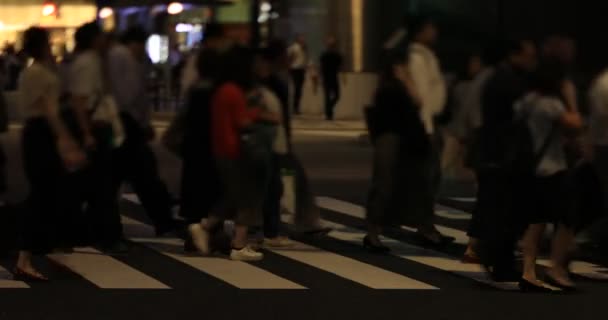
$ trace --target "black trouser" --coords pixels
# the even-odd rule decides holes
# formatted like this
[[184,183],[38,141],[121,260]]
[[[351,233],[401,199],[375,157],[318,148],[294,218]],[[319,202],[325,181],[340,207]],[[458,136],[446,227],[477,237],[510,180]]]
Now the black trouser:
[[305,76],[306,70],[304,69],[292,69],[291,72],[294,88],[294,111],[297,115],[301,113],[301,103],[303,92],[303,88],[305,80]]
[[21,249],[37,254],[44,254],[59,246],[76,244],[75,233],[79,228],[78,222],[81,217],[81,188],[74,182],[78,179],[75,174],[70,175],[66,171],[58,154],[53,134],[45,118],[33,118],[26,121],[22,136],[23,159],[25,174],[29,184],[29,191],[24,212],[21,218]]
[[142,205],[157,228],[165,228],[170,227],[173,222],[171,208],[171,197],[164,182],[160,178],[156,157],[148,142],[144,129],[137,123],[133,117],[125,113],[121,113],[121,118],[125,132],[126,138],[122,146],[115,151],[115,194],[117,194],[123,182],[127,182],[132,186]]
[[271,161],[268,190],[264,204],[264,222],[263,229],[265,238],[272,239],[279,236],[281,220],[281,199],[283,192],[283,187],[281,175],[280,155],[274,154]]
[[[122,239],[122,227],[120,214],[118,208],[118,199],[115,191],[113,169],[115,159],[113,147],[108,139],[111,135],[111,128],[107,126],[95,126],[92,131],[97,143],[95,149],[87,151],[88,163],[86,167],[73,175],[77,177],[78,185],[74,193],[78,195],[80,204],[86,204],[87,230],[87,241],[104,246],[111,246]],[[82,144],[83,135],[74,113],[70,108],[62,112],[63,119],[75,139]],[[41,121],[47,122],[43,118]]]
[[334,111],[335,107],[340,99],[341,90],[337,75],[333,75],[331,76],[324,76],[324,82],[323,82],[325,98],[325,114],[327,120],[334,120]]
[[477,207],[471,227],[470,234],[481,238],[480,254],[484,264],[494,267],[494,272],[499,273],[513,268],[515,260],[514,251],[517,240],[525,226],[519,218],[514,209],[512,178],[504,169],[494,168],[487,168],[480,171],[479,175]]

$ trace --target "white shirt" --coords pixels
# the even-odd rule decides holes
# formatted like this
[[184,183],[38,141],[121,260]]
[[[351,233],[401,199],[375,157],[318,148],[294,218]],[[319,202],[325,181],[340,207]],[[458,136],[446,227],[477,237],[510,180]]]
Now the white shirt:
[[537,176],[546,177],[567,170],[568,167],[564,148],[563,147],[563,139],[557,128],[559,120],[566,111],[566,105],[558,98],[554,97],[542,96],[536,93],[531,93],[515,104],[515,111],[520,115],[527,111],[528,117],[528,124],[532,138],[535,152],[539,153],[549,137],[551,140],[539,164],[536,172]]
[[308,59],[306,51],[301,44],[296,42],[288,48],[288,54],[291,59],[290,69],[298,70],[305,69],[308,64]]
[[104,92],[102,68],[101,58],[99,56],[95,51],[88,51],[80,54],[76,57],[70,68],[68,86],[70,93],[77,96],[88,97],[89,101],[88,107],[93,108],[97,99],[100,99]]
[[127,112],[143,127],[148,127],[150,119],[151,105],[147,98],[145,73],[143,64],[135,59],[131,51],[125,45],[116,45],[110,49],[108,56],[108,69],[109,80],[113,95],[121,112]]
[[418,43],[415,43],[410,46],[409,61],[409,68],[411,76],[422,102],[421,113],[420,111],[421,118],[426,130],[427,134],[434,134],[434,117],[441,113],[444,109],[447,99],[447,90],[445,81],[441,72],[438,58],[432,50]]
[[[280,119],[283,119],[283,108],[281,107],[281,103],[278,97],[270,90],[264,87],[261,87],[260,90],[265,107],[271,112],[276,113],[280,115]],[[278,125],[277,128],[277,132],[273,146],[273,151],[278,154],[283,155],[287,154],[288,152],[287,133],[284,125]]]
[[600,146],[608,146],[608,69],[598,77],[594,82],[590,90],[589,97],[590,107],[590,128],[594,144]]
[[52,71],[50,67],[38,63],[34,63],[24,70],[19,79],[19,91],[20,103],[28,118],[35,117],[45,116],[46,110],[42,108],[40,104],[37,103],[40,98],[45,98],[53,109],[57,113],[60,94],[60,82],[58,76]]

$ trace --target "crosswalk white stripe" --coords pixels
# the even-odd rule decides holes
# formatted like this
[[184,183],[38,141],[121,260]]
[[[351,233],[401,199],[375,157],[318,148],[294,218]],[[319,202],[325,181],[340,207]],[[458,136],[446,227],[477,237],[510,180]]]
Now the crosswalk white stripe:
[[167,239],[158,239],[152,238],[154,232],[152,227],[129,218],[123,216],[123,223],[125,227],[125,233],[134,241],[144,245],[166,256],[212,276],[240,289],[307,289],[306,287],[276,275],[263,269],[259,268],[247,263],[232,261],[222,258],[191,256],[184,255],[182,250],[183,246],[183,241],[175,238]]
[[440,205],[436,205],[435,215],[439,216],[440,217],[452,220],[471,220],[473,216],[469,213],[467,213],[462,211],[449,208]]
[[13,277],[11,273],[7,270],[1,266],[0,267],[0,289],[25,289],[30,288],[28,284],[24,282],[20,281],[17,281],[13,280]]
[[98,287],[104,289],[171,289],[170,287],[116,259],[106,255],[95,249],[91,248],[80,248],[71,254],[54,254],[48,255],[48,258],[72,271]]
[[[438,288],[414,279],[373,266],[350,258],[301,243],[295,242],[295,247],[287,249],[268,250],[296,261],[303,263],[352,281],[374,289],[413,290],[433,290]],[[348,237],[352,240],[356,240],[352,235],[333,231],[328,235],[331,237]],[[283,216],[284,221],[288,223],[290,218]]]
[[[495,283],[489,280],[486,275],[478,265],[463,264],[460,261],[446,255],[424,248],[404,243],[388,237],[383,237],[382,240],[384,244],[391,248],[391,254],[405,260],[411,261],[434,268],[460,275],[465,277],[497,288],[503,290],[517,290],[517,283]],[[360,245],[365,235],[363,231],[340,224],[324,220],[323,224],[334,229],[328,236],[342,241]]]
[[[323,198],[324,200],[317,202],[320,207],[333,211],[359,218],[365,218],[365,209],[361,206],[339,200],[328,198]],[[592,278],[603,279],[608,279],[607,268],[586,262],[577,261],[572,264],[571,269],[573,273]],[[440,225],[436,225],[437,229],[443,234],[454,237],[457,244],[466,245],[468,242],[468,237],[466,232],[456,229]],[[414,232],[417,230],[409,227],[403,226],[402,229]]]

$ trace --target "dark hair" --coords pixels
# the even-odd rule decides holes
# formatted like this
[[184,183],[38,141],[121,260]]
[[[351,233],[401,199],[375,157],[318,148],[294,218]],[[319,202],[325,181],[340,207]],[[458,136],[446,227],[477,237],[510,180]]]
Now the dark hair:
[[220,55],[217,50],[211,49],[202,49],[198,56],[197,63],[197,68],[198,74],[200,79],[215,81],[219,78],[221,64]]
[[76,51],[80,51],[87,50],[91,49],[94,43],[95,39],[103,34],[102,30],[96,22],[91,22],[85,24],[78,28],[75,34]]
[[534,42],[533,40],[529,39],[522,38],[520,39],[507,39],[503,47],[503,54],[505,58],[509,56],[522,53],[525,48],[526,43],[527,44],[533,44]]
[[431,24],[434,25],[435,21],[431,16],[423,15],[419,15],[417,16],[413,16],[408,18],[406,22],[407,22],[407,31],[411,36],[412,39],[419,35],[424,29],[426,27]]
[[534,89],[543,95],[560,96],[561,94],[561,88],[563,83],[567,78],[566,67],[556,59],[547,59],[541,62],[534,74]]
[[211,23],[207,25],[206,26],[204,32],[204,39],[213,38],[219,38],[224,36],[225,34],[223,26],[220,24],[215,23]]
[[228,82],[232,82],[238,85],[245,90],[252,88],[254,86],[255,80],[253,70],[255,54],[253,50],[249,48],[240,46],[235,46],[220,55],[218,67],[221,72],[218,72],[217,84],[220,85]]
[[287,54],[288,47],[285,41],[278,39],[271,39],[266,46],[260,49],[259,54],[262,58],[268,61],[272,61],[272,62],[276,61]]
[[127,44],[136,43],[141,44],[145,44],[148,39],[149,35],[142,27],[138,26],[133,26],[128,29],[122,34],[121,41],[122,43]]
[[395,65],[404,64],[408,63],[408,58],[409,54],[407,50],[392,50],[385,53],[382,64],[383,64],[382,70],[380,76],[379,85],[380,87],[393,85],[398,81],[395,77],[394,70]]
[[49,33],[44,29],[37,27],[31,27],[25,31],[23,39],[23,50],[31,57],[35,59],[40,59],[44,58],[47,53],[49,42]]

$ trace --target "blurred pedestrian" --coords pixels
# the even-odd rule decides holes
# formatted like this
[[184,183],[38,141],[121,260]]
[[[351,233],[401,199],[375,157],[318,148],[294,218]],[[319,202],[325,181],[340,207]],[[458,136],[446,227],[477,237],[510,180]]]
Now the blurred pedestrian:
[[574,216],[574,200],[567,176],[568,165],[563,145],[568,131],[580,129],[584,123],[577,111],[568,110],[562,98],[562,87],[567,78],[565,72],[558,64],[543,63],[536,74],[533,91],[524,97],[515,107],[516,116],[521,118],[529,126],[535,154],[534,171],[528,185],[519,185],[518,188],[525,188],[526,192],[520,192],[517,197],[527,197],[519,200],[529,209],[523,213],[525,222],[528,226],[523,238],[523,276],[520,282],[520,289],[525,292],[551,292],[537,276],[536,260],[539,253],[540,242],[547,224],[557,223],[557,230],[553,240],[551,256],[552,267],[546,272],[546,280],[561,289],[570,290],[576,288],[570,277],[567,265],[573,247],[576,223]]
[[117,102],[120,112],[120,116],[125,132],[125,142],[115,151],[113,160],[114,166],[116,195],[118,193],[123,182],[127,182],[131,185],[154,224],[158,236],[162,235],[176,228],[176,223],[173,219],[171,197],[164,182],[160,178],[156,156],[149,144],[155,137],[155,131],[151,124],[152,104],[147,95],[147,71],[145,61],[146,55],[145,46],[148,36],[144,30],[138,27],[132,27],[124,33],[120,43],[113,45],[109,51],[107,60],[109,82],[111,86],[111,91]]
[[[368,200],[366,217],[368,225],[368,232],[363,244],[365,248],[375,253],[384,253],[391,250],[379,241],[384,227],[392,225],[401,225],[409,222],[410,209],[423,211],[425,205],[433,205],[428,178],[423,168],[428,157],[431,146],[419,114],[420,103],[409,71],[407,54],[398,52],[390,55],[380,78],[380,83],[375,95],[374,104],[368,111],[368,118],[370,133],[374,147],[373,178]],[[405,205],[398,210],[392,210],[391,206],[396,200]],[[415,189],[423,189],[421,194],[427,198],[420,199]]]
[[293,83],[294,90],[293,101],[293,111],[297,114],[301,114],[301,105],[304,83],[305,83],[306,73],[309,63],[308,50],[305,39],[303,35],[297,35],[295,41],[288,49],[290,64],[290,71]]
[[48,280],[32,264],[32,254],[46,254],[59,247],[76,245],[73,236],[79,227],[74,224],[82,206],[78,201],[77,187],[73,185],[72,173],[80,169],[85,165],[86,155],[69,132],[59,113],[60,84],[58,76],[54,73],[48,31],[34,27],[27,30],[24,35],[24,49],[33,60],[33,64],[25,69],[20,79],[21,104],[28,115],[22,135],[23,158],[26,177],[30,186],[30,191],[23,220],[21,249],[14,272],[16,279],[28,281],[44,281]]
[[341,90],[341,86],[339,77],[342,70],[343,60],[342,54],[338,50],[336,37],[329,37],[327,40],[326,49],[322,54],[320,60],[321,73],[325,97],[325,112],[326,120],[334,120],[335,108],[340,99]]
[[87,209],[93,241],[105,251],[112,253],[123,253],[128,249],[122,241],[122,230],[121,219],[118,209],[118,200],[114,191],[113,169],[113,149],[122,142],[123,137],[115,103],[112,98],[107,76],[107,68],[104,63],[107,47],[106,40],[100,28],[94,21],[80,27],[75,34],[77,54],[70,68],[68,86],[70,97],[70,109],[68,115],[73,131],[89,154],[90,164],[88,168],[89,176],[87,187]]
[[[264,220],[263,224],[264,236],[264,245],[268,247],[272,247],[276,248],[293,246],[293,243],[289,239],[281,234],[281,198],[283,194],[282,169],[282,164],[289,151],[287,139],[287,128],[281,123],[276,125],[274,136],[272,143],[272,154],[269,165],[270,169],[268,189],[264,203]],[[281,119],[285,119],[283,113],[286,108],[282,104],[281,99],[269,88],[264,85],[273,74],[277,63],[276,59],[281,57],[275,54],[274,48],[267,48],[261,49],[256,58],[255,69],[255,73],[258,84],[258,90],[261,96],[262,103],[269,112],[279,114]]]
[[189,230],[197,248],[203,254],[210,254],[210,233],[226,219],[233,217],[236,223],[230,259],[242,261],[256,261],[263,258],[263,254],[252,249],[248,244],[248,228],[261,223],[263,202],[266,195],[268,179],[268,159],[272,145],[268,143],[265,124],[260,122],[277,123],[281,120],[279,115],[263,110],[260,105],[248,103],[247,94],[253,87],[253,55],[245,49],[234,48],[221,59],[220,67],[222,71],[216,84],[216,90],[212,99],[212,148],[221,183],[223,200],[221,207],[216,208],[203,223],[190,225]]
[[477,171],[478,179],[478,188],[476,208],[470,228],[478,231],[469,231],[481,240],[477,253],[496,281],[518,281],[522,276],[516,271],[514,254],[515,244],[523,228],[514,211],[512,195],[513,188],[509,171],[506,165],[509,158],[509,148],[514,119],[514,104],[530,90],[530,73],[536,68],[536,47],[533,42],[524,40],[506,42],[503,51],[504,59],[487,82],[482,92],[482,125],[479,131],[479,162]]
[[426,199],[432,203],[424,205],[425,210],[418,210],[410,215],[411,223],[418,229],[418,233],[425,241],[435,245],[453,241],[453,238],[444,236],[434,227],[434,203],[438,195],[441,178],[441,133],[436,129],[435,120],[443,111],[447,102],[447,88],[440,67],[440,62],[433,49],[437,41],[438,35],[438,28],[429,16],[410,17],[408,31],[411,38],[411,44],[409,48],[409,71],[417,93],[420,99],[420,106],[419,113],[432,146],[429,150],[429,158],[425,169],[431,189],[420,190],[420,192],[430,192],[430,195],[420,194],[421,198]]

